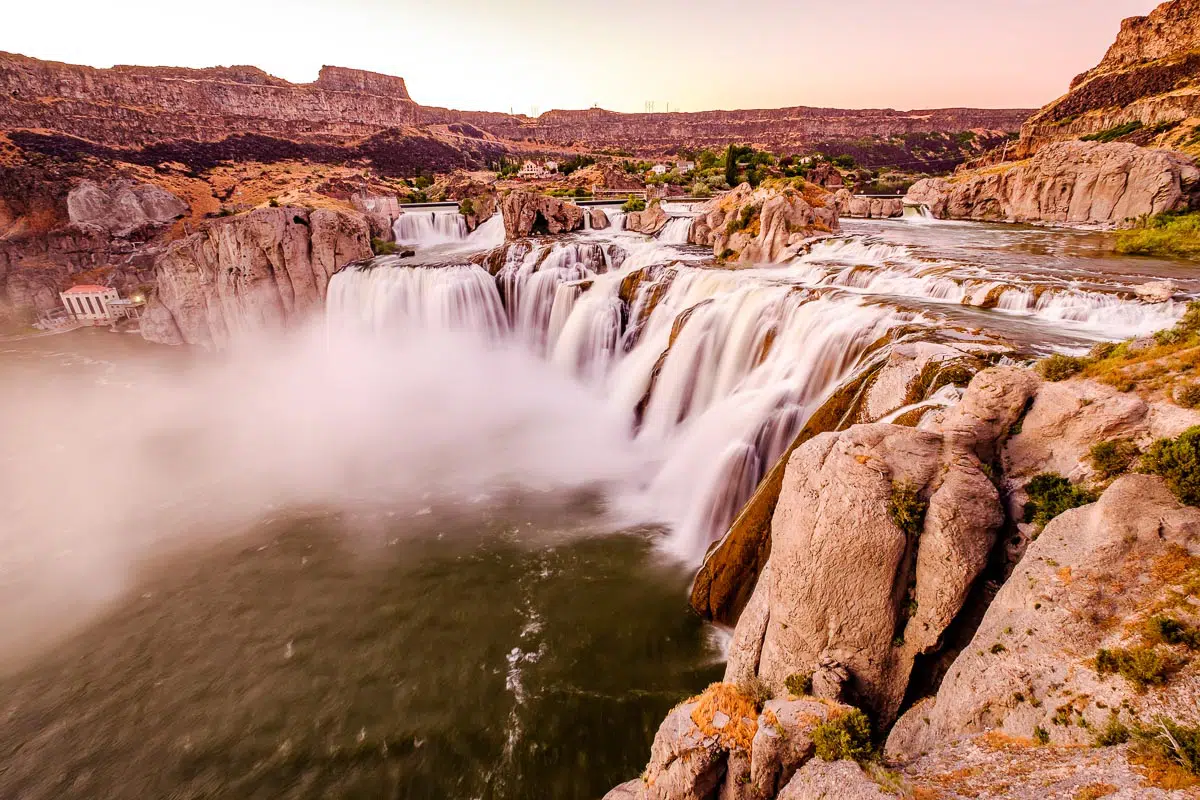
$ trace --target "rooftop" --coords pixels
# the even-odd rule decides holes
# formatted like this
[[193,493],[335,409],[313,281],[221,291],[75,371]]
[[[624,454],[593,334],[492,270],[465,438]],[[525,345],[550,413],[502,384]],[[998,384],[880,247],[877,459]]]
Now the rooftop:
[[65,294],[82,293],[102,292],[110,290],[110,287],[101,286],[92,284],[72,286],[64,292]]

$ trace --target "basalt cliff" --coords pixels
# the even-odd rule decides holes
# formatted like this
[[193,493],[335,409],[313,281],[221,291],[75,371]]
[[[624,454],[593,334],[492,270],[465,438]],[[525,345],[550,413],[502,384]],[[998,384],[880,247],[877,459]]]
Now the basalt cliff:
[[1067,94],[1038,111],[1022,126],[1019,140],[963,166],[950,178],[919,181],[908,195],[909,203],[925,205],[938,217],[998,221],[1124,226],[1146,216],[1195,208],[1200,202],[1200,176],[1195,165],[1200,148],[1200,8],[1198,0],[1169,0],[1147,16],[1127,19],[1101,64],[1075,78]]

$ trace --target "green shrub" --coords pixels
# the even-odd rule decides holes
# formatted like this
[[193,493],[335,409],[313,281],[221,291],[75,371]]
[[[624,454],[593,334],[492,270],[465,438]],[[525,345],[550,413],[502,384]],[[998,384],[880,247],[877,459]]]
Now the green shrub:
[[1200,384],[1194,383],[1188,383],[1178,387],[1175,391],[1174,398],[1179,405],[1186,408],[1195,408],[1200,407]]
[[847,169],[854,169],[856,166],[856,160],[852,155],[844,154],[835,157],[830,161],[836,166]]
[[622,211],[628,213],[640,212],[646,210],[646,202],[643,198],[634,195],[630,195],[627,200],[622,206]]
[[1200,649],[1200,629],[1173,618],[1159,616],[1148,620],[1146,624],[1146,634],[1148,640],[1155,643],[1159,642],[1171,645],[1182,645],[1194,650]]
[[1101,649],[1096,656],[1096,670],[1100,675],[1117,674],[1124,678],[1139,691],[1145,691],[1152,686],[1160,686],[1165,684],[1176,665],[1171,657],[1152,646],[1143,645],[1132,648]]
[[1050,736],[1048,731],[1040,726],[1035,726],[1033,732],[1033,737],[1035,742],[1040,745],[1047,745],[1050,741]]
[[1130,440],[1112,440],[1095,443],[1090,450],[1089,459],[1098,477],[1102,480],[1108,480],[1126,472],[1133,467],[1141,453],[1137,446]]
[[1186,430],[1177,439],[1161,439],[1155,442],[1143,456],[1139,468],[1141,472],[1161,476],[1183,504],[1200,505],[1200,425]]
[[871,736],[870,721],[862,711],[855,709],[836,717],[832,718],[817,726],[813,731],[812,737],[817,757],[828,762],[834,762],[842,760],[853,760],[861,763],[875,758],[875,750]]
[[1115,746],[1128,742],[1130,738],[1130,729],[1122,723],[1117,713],[1112,713],[1109,718],[1104,728],[1097,733],[1093,740],[1095,745],[1101,747]]
[[1096,498],[1095,494],[1085,489],[1072,485],[1067,479],[1056,473],[1042,473],[1031,479],[1025,488],[1029,500],[1025,505],[1025,521],[1041,528],[1065,511],[1094,502]]
[[691,196],[699,198],[704,198],[711,197],[712,193],[712,189],[709,184],[703,181],[696,181],[691,188]]
[[1125,254],[1157,256],[1174,256],[1188,258],[1200,258],[1200,212],[1181,213],[1173,212],[1140,219],[1134,228],[1118,232],[1115,248],[1117,252]]
[[1055,354],[1036,363],[1036,369],[1041,376],[1048,381],[1055,382],[1065,380],[1081,372],[1087,365],[1086,359],[1059,354]]
[[1084,141],[1111,142],[1140,130],[1143,126],[1142,121],[1134,121],[1115,126],[1094,134],[1086,135],[1080,138]]
[[918,490],[912,485],[905,483],[893,483],[888,509],[890,517],[909,539],[913,539],[920,534],[923,526],[928,503],[920,498]]
[[812,691],[812,672],[806,673],[794,673],[785,679],[785,686],[790,694],[797,696],[801,696],[810,695]]
[[474,215],[475,211],[474,203],[471,198],[465,198],[460,202],[459,209],[459,213],[467,217]]
[[1187,726],[1181,725],[1165,717],[1159,717],[1153,726],[1139,726],[1134,734],[1141,745],[1177,764],[1194,775],[1200,775],[1200,726]]
[[766,702],[774,698],[774,694],[767,683],[756,675],[738,684],[737,688],[740,693],[754,704],[756,710],[761,711]]
[[276,197],[271,197],[268,202],[269,207],[277,208],[281,205]]
[[378,256],[392,255],[397,253],[399,249],[398,245],[394,242],[390,242],[379,238],[373,237],[371,241],[371,245],[373,253]]

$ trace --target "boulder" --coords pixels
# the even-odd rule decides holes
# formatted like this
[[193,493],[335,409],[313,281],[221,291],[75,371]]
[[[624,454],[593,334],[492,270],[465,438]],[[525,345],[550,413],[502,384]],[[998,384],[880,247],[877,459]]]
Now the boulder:
[[[769,612],[756,674],[773,687],[782,687],[789,675],[813,671],[827,658],[844,665],[851,675],[855,699],[885,724],[893,720],[906,692],[914,657],[934,650],[986,562],[1003,517],[998,494],[972,451],[942,434],[889,425],[859,425],[841,433],[821,434],[796,450],[789,462],[772,524],[770,571],[754,592],[766,592]],[[891,507],[901,488],[919,493],[928,503],[927,513],[908,530],[900,528]]]
[[148,224],[162,225],[171,223],[188,212],[187,204],[166,190],[153,184],[118,181],[103,187],[90,180],[83,180],[68,192],[67,205],[70,222],[76,225],[95,225],[116,236],[125,236]]
[[999,169],[995,168],[956,175],[952,179],[932,178],[922,180],[912,186],[904,202],[928,206],[935,218],[1119,225],[1138,217],[1188,208],[1192,194],[1200,187],[1200,167],[1181,154],[1124,143],[1069,141],[1047,145],[1030,159]]
[[814,758],[805,765],[778,795],[778,800],[895,800],[895,795],[883,791],[879,785],[870,779],[858,764],[852,761],[827,762]]
[[810,238],[839,230],[838,211],[834,196],[812,184],[804,184],[803,191],[793,186],[752,188],[746,183],[702,205],[690,229],[688,239],[690,243],[712,247],[715,255],[726,258],[735,257],[743,263],[776,263],[790,258]]
[[[259,330],[280,328],[322,309],[327,285],[333,274],[345,264],[372,256],[368,224],[362,216],[334,210],[282,207],[256,209],[244,214],[214,220],[197,233],[172,243],[155,262],[158,292],[149,310],[153,322],[142,331],[147,339],[175,343],[175,330],[182,342],[221,349],[242,336]],[[176,326],[167,325],[164,309]]]
[[624,225],[626,230],[653,236],[660,232],[670,220],[670,216],[666,213],[659,202],[652,202],[645,211],[626,213],[624,220]]
[[751,749],[749,776],[743,783],[749,787],[745,797],[763,799],[774,798],[781,788],[789,782],[799,769],[813,757],[816,748],[812,738],[815,728],[830,718],[851,711],[849,707],[807,698],[794,699],[772,699],[764,705]]
[[560,199],[528,191],[514,191],[502,199],[501,207],[507,239],[513,239],[538,234],[556,234],[582,229],[584,222],[584,210],[578,206]]
[[726,753],[717,736],[706,735],[693,720],[693,713],[699,706],[699,702],[690,702],[677,707],[669,713],[656,734],[645,774],[645,800],[708,800],[722,782],[726,768]]
[[1200,509],[1182,507],[1159,478],[1133,474],[1116,480],[1095,504],[1065,512],[1048,524],[994,598],[968,647],[955,660],[935,696],[918,703],[901,718],[887,739],[887,753],[894,758],[910,759],[964,735],[994,730],[1010,736],[1032,738],[1036,726],[1048,732],[1053,743],[1087,744],[1115,711],[1148,717],[1165,712],[1186,725],[1200,723],[1200,671],[1195,666],[1152,693],[1139,692],[1120,676],[1097,674],[1094,660],[1100,648],[1127,646],[1138,640],[1139,623],[1172,594],[1176,568],[1185,569],[1190,560],[1200,565]]
[[600,230],[608,228],[610,224],[609,218],[604,210],[598,207],[594,207],[586,211],[590,216],[590,224],[593,229]]
[[1176,292],[1176,285],[1170,280],[1148,282],[1135,287],[1135,295],[1144,302],[1152,304],[1164,303],[1170,301]]

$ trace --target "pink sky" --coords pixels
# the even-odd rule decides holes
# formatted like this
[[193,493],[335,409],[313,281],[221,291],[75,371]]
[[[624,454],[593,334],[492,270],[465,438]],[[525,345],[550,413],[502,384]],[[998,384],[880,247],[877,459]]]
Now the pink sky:
[[417,102],[465,109],[525,112],[598,105],[619,111],[640,111],[652,100],[657,110],[694,110],[812,105],[850,108],[1039,107],[1066,91],[1070,78],[1096,64],[1116,35],[1122,18],[1151,11],[1157,0],[925,0],[609,0],[587,3],[553,0],[247,0],[205,11],[154,0],[25,2],[5,12],[0,48],[42,58],[102,66],[118,63],[191,66],[252,64],[293,81],[311,81],[323,63],[404,75]]

